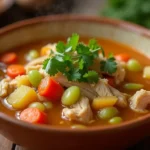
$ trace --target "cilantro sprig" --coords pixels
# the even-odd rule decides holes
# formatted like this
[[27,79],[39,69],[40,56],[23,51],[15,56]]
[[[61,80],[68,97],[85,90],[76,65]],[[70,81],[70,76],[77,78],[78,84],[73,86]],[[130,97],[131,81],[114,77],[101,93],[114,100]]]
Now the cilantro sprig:
[[[79,35],[77,34],[72,34],[72,36],[68,39],[66,44],[63,42],[58,42],[56,46],[56,52],[52,52],[50,58],[46,59],[43,64],[43,68],[46,72],[52,76],[58,74],[56,73],[60,72],[67,77],[69,81],[87,82],[90,83],[97,83],[99,78],[99,76],[97,72],[93,70],[89,70],[90,67],[94,64],[94,60],[99,57],[99,53],[101,50],[102,55],[105,56],[105,55],[104,51],[102,47],[98,45],[97,41],[95,39],[91,39],[87,45],[84,44],[79,42]],[[116,64],[114,59],[113,57],[105,61],[100,62],[100,70],[107,73],[111,74],[116,71]]]

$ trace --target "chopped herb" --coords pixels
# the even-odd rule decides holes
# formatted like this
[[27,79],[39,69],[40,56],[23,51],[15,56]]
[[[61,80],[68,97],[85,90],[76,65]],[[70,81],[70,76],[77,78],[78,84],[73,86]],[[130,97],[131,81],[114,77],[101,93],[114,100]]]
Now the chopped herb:
[[[58,42],[56,46],[56,52],[51,54],[50,58],[46,59],[43,64],[43,69],[45,69],[47,73],[53,76],[59,72],[66,76],[69,81],[74,81],[83,82],[94,83],[98,82],[99,77],[98,73],[93,70],[89,70],[90,67],[94,64],[94,60],[99,57],[99,52],[101,52],[105,56],[104,51],[102,47],[100,47],[95,39],[91,39],[88,44],[88,45],[83,44],[85,43],[79,43],[79,36],[78,34],[74,34],[69,38],[68,39],[66,44],[62,42]],[[116,71],[116,64],[113,57],[111,57],[106,61],[102,61],[101,64],[101,70],[99,71],[105,71],[105,72],[110,74]]]
[[107,59],[100,62],[100,67],[101,71],[106,72],[104,73],[112,74],[116,72],[117,68],[117,63],[115,62],[115,58],[113,57],[111,57]]

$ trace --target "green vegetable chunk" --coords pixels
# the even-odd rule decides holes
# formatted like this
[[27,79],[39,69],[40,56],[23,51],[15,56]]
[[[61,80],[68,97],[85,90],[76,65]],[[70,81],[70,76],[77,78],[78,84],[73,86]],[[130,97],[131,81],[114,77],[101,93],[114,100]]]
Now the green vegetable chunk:
[[126,83],[124,86],[125,89],[132,90],[138,90],[143,88],[145,86],[143,84],[131,83]]
[[80,96],[80,88],[76,86],[71,86],[73,87],[69,87],[64,93],[61,100],[63,105],[70,106],[74,104],[79,100]]
[[43,104],[47,110],[49,110],[53,108],[53,106],[52,102],[43,102]]
[[104,108],[99,111],[98,112],[98,116],[101,120],[102,119],[106,120],[111,118],[119,114],[119,110],[118,112],[117,108],[113,107],[108,107]]
[[121,117],[114,117],[110,119],[109,122],[111,124],[118,124],[122,122],[123,121]]
[[38,51],[34,50],[32,50],[28,53],[27,58],[29,61],[30,61],[34,59],[39,57],[39,55]]
[[39,87],[38,86],[43,77],[42,76],[37,70],[33,70],[29,71],[28,75],[30,83],[35,87]]
[[138,72],[142,70],[142,67],[140,63],[135,59],[130,59],[127,63],[127,68],[129,71]]
[[71,128],[74,129],[84,129],[88,128],[84,125],[78,124],[74,124],[76,125],[72,125]]
[[34,102],[32,103],[27,107],[33,108],[37,108],[41,111],[45,111],[45,107],[42,103],[38,102]]

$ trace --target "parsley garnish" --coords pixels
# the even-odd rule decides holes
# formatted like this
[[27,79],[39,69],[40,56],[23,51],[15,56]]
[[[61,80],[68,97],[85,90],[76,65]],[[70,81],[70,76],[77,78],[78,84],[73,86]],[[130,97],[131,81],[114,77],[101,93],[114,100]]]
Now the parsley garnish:
[[104,73],[112,74],[116,72],[117,68],[117,63],[115,62],[115,58],[113,57],[111,57],[107,59],[100,62],[100,67],[101,71],[106,72]]
[[[77,34],[72,34],[72,36],[68,39],[66,44],[63,42],[58,42],[56,46],[56,51],[51,54],[50,58],[46,59],[43,64],[43,69],[45,69],[47,73],[53,76],[59,72],[66,76],[69,81],[87,82],[90,83],[97,83],[99,78],[99,76],[97,72],[93,70],[89,70],[89,69],[94,63],[95,58],[99,58],[99,53],[101,50],[102,55],[105,56],[103,48],[99,46],[96,40],[95,39],[91,39],[88,44],[88,45],[83,44],[85,43],[79,43],[79,35]],[[116,63],[113,57],[111,57],[105,61],[101,61],[100,66],[101,66],[100,70],[107,73],[111,74],[116,71]]]

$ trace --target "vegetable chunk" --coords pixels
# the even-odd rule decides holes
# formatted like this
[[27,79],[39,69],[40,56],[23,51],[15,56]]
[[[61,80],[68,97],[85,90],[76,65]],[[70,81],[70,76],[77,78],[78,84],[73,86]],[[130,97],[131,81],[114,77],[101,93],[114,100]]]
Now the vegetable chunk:
[[63,87],[58,83],[51,77],[47,77],[49,76],[45,77],[45,78],[41,80],[41,82],[38,87],[38,91],[40,95],[46,97],[51,101],[56,102],[56,101],[60,101],[64,91]]
[[26,108],[29,104],[37,100],[37,95],[35,91],[30,87],[23,85],[20,86],[20,87],[16,89],[13,93],[11,93],[7,99],[7,101],[11,106],[12,104],[13,108],[18,109],[22,109]]
[[148,79],[150,79],[150,66],[146,66],[144,69],[143,74],[143,78]]
[[108,96],[104,97],[98,97],[93,100],[92,105],[93,109],[98,110],[105,107],[114,106],[118,99],[116,96]]
[[20,115],[20,120],[25,121],[30,123],[34,123],[37,124],[35,123],[43,124],[47,123],[47,115],[43,112],[41,111],[37,108],[28,108],[24,110],[23,110]]
[[17,83],[17,87],[20,87],[22,85],[30,86],[31,85],[29,79],[27,75],[23,75],[21,76],[17,76],[16,79]]

